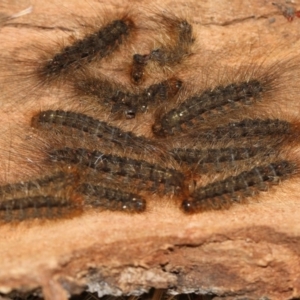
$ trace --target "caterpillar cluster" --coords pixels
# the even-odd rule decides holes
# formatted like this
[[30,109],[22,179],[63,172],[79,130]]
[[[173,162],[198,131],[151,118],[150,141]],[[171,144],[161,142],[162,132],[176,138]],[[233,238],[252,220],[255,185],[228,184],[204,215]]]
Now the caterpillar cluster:
[[[34,59],[22,60],[21,65],[29,66],[22,73],[13,75],[23,83],[27,80],[35,82],[27,90],[27,98],[34,99],[44,91],[57,88],[64,92],[64,98],[54,105],[34,111],[24,117],[32,137],[32,142],[22,146],[27,149],[26,160],[35,161],[30,167],[33,174],[20,181],[0,185],[0,218],[2,222],[21,221],[33,218],[46,219],[74,217],[88,210],[103,210],[136,213],[146,212],[152,195],[157,195],[175,203],[185,213],[197,213],[209,210],[227,209],[236,204],[246,203],[257,194],[299,174],[299,163],[288,146],[298,138],[300,122],[270,115],[270,106],[277,105],[276,98],[297,94],[293,87],[283,87],[295,65],[293,60],[253,66],[250,73],[248,66],[238,68],[232,77],[226,76],[215,84],[213,80],[195,81],[188,80],[180,69],[184,69],[193,58],[197,38],[190,20],[167,13],[154,14],[149,22],[155,23],[167,41],[142,53],[131,54],[129,45],[145,35],[145,30],[156,30],[140,27],[137,14],[124,12],[118,15],[111,12],[108,22],[85,27],[89,30],[75,38],[67,38],[63,45]],[[121,56],[129,57],[129,68],[124,67],[126,79],[121,83],[102,69]],[[201,79],[206,71],[199,69]],[[15,64],[21,61],[13,59]]]

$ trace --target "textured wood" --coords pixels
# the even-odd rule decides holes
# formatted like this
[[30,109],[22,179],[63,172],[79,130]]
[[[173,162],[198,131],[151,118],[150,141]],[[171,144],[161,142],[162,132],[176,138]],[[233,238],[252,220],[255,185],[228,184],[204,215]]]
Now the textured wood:
[[[85,289],[104,295],[139,294],[152,287],[169,289],[169,293],[183,293],[194,292],[204,294],[208,293],[229,298],[257,299],[263,297],[271,299],[287,299],[300,297],[300,267],[299,178],[284,184],[273,193],[261,196],[258,202],[250,205],[237,206],[227,211],[210,212],[194,215],[185,215],[174,205],[158,199],[153,199],[153,208],[145,214],[130,215],[109,212],[91,213],[70,220],[41,224],[37,221],[15,225],[0,225],[0,291],[5,294],[13,290],[28,291],[41,288],[46,299],[61,299]],[[196,29],[200,52],[192,59],[201,61],[206,66],[212,65],[216,75],[221,62],[235,66],[249,56],[251,61],[265,56],[276,61],[280,57],[293,57],[299,54],[300,45],[299,18],[289,22],[270,1],[223,0],[217,1],[188,1],[155,1],[136,1],[135,5],[150,9],[164,7],[171,11],[187,15]],[[14,50],[22,46],[31,39],[46,39],[61,36],[61,28],[68,28],[73,25],[68,21],[73,14],[89,15],[97,5],[93,2],[77,1],[52,1],[32,0],[33,13],[8,22],[0,29],[2,54],[14,55]],[[0,112],[1,149],[10,149],[9,141],[16,132],[22,137],[28,137],[21,127],[28,121],[26,105],[4,105],[9,101],[3,91],[2,96],[3,108]],[[1,156],[3,164],[2,178],[16,178],[22,167],[12,161],[8,168],[4,163],[8,156],[3,152]],[[6,16],[28,7],[26,1],[3,3],[2,10]],[[300,115],[298,98],[286,104],[283,99],[281,107],[296,116]],[[46,94],[31,105],[37,109],[59,100]],[[192,66],[185,73],[195,72],[195,78],[202,71]],[[0,80],[2,91],[9,89],[6,76],[4,84]],[[295,74],[295,85],[299,80]],[[19,84],[12,80],[11,85]],[[119,4],[114,0],[113,5]]]

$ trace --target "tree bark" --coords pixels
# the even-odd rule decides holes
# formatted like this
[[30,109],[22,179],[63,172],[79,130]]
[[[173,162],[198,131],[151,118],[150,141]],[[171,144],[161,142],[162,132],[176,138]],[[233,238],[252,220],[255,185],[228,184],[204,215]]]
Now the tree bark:
[[[72,219],[42,223],[37,220],[15,224],[0,225],[0,291],[7,294],[13,290],[24,291],[41,290],[46,299],[65,299],[70,295],[86,290],[103,295],[141,294],[153,287],[167,289],[169,293],[189,293],[210,294],[229,299],[288,299],[300,297],[300,265],[299,180],[297,178],[283,183],[272,193],[265,193],[251,204],[232,207],[228,210],[214,211],[191,215],[184,215],[177,205],[157,198],[153,200],[153,208],[143,214],[130,215],[110,212],[90,212]],[[187,17],[192,23],[196,37],[196,53],[191,61],[210,68],[212,76],[217,76],[225,65],[237,70],[243,62],[249,62],[252,67],[265,58],[272,62],[299,56],[300,46],[299,18],[289,21],[278,7],[272,5],[270,1],[229,0],[225,1],[167,0],[163,1],[134,1],[131,5],[140,7],[141,12],[166,9],[178,15]],[[55,39],[69,34],[66,29],[73,28],[72,16],[88,16],[96,11],[105,12],[106,7],[127,6],[116,1],[109,3],[72,1],[51,1],[31,0],[33,13],[14,19],[8,17],[28,7],[28,1],[3,2],[0,12],[3,16],[0,31],[2,57],[10,57],[33,41],[40,40],[46,43],[48,38]],[[9,149],[7,136],[11,133],[16,134],[18,127],[20,136],[24,136],[23,125],[28,123],[27,113],[57,100],[46,94],[30,106],[16,104],[11,111],[5,104],[11,100],[6,97],[19,83],[11,77],[2,77],[2,98],[3,108],[0,119],[3,137],[1,143],[2,149]],[[282,98],[280,108],[299,117],[300,113],[298,99],[286,104]],[[203,69],[187,65],[186,71],[182,73],[184,78],[197,78],[203,75]],[[285,85],[297,85],[297,68],[294,81]],[[0,69],[6,74],[5,68],[11,68],[4,62]],[[21,166],[10,173],[13,179]],[[8,171],[3,167],[3,179]]]

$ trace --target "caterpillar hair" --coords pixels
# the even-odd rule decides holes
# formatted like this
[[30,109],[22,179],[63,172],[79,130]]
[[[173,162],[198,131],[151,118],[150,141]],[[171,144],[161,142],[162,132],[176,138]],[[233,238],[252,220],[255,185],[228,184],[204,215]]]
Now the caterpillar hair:
[[170,78],[161,82],[153,84],[142,90],[135,93],[130,92],[128,89],[121,85],[107,80],[102,80],[98,77],[91,77],[86,79],[76,81],[74,89],[76,94],[88,96],[88,99],[95,98],[96,103],[104,107],[108,107],[108,111],[112,118],[116,115],[120,118],[124,117],[127,119],[135,118],[138,113],[143,113],[148,112],[152,107],[152,109],[161,103],[169,101],[178,93],[182,85],[182,80],[175,78]]
[[146,211],[146,200],[142,197],[137,194],[131,193],[125,190],[121,189],[107,187],[106,185],[100,184],[94,185],[90,183],[84,183],[78,187],[78,191],[84,195],[85,199],[85,205],[99,210],[122,211],[132,213],[140,213]]
[[253,159],[256,162],[260,160],[265,161],[276,154],[277,151],[273,148],[264,147],[256,146],[250,146],[248,147],[238,147],[216,148],[199,149],[191,148],[175,148],[170,151],[172,155],[179,163],[184,164],[190,167],[193,171],[198,173],[217,172],[223,172],[225,168],[231,169],[232,168],[236,168],[241,164],[249,163],[247,164],[253,164]]
[[261,164],[249,170],[241,172],[241,173],[235,176],[230,176],[222,180],[211,183],[196,189],[189,199],[185,199],[182,203],[181,207],[185,213],[193,213],[202,212],[208,210],[217,210],[227,208],[237,203],[245,203],[246,199],[250,197],[253,197],[261,191],[267,191],[272,185],[276,185],[281,181],[287,180],[299,172],[299,166],[295,161],[282,159],[280,160],[275,160],[268,164]]
[[[57,94],[66,86],[66,83],[73,79],[75,73],[81,73],[84,77],[84,70],[93,64],[98,64],[115,53],[127,47],[129,43],[134,42],[139,32],[141,22],[136,16],[135,10],[131,7],[120,8],[109,12],[99,6],[99,8],[103,12],[99,14],[95,8],[95,15],[88,18],[74,17],[65,24],[70,23],[69,27],[60,30],[58,34],[54,35],[48,32],[26,47],[23,46],[14,51],[14,55],[8,57],[4,55],[0,56],[1,66],[1,73],[3,76],[3,81],[7,83],[5,93],[9,98],[23,100],[19,103],[27,102],[27,95],[30,95],[30,99],[36,99],[45,93],[44,89],[52,88],[52,90],[58,89]],[[12,90],[8,86],[13,82],[17,82],[16,89]],[[9,64],[10,68],[6,68]]]
[[[117,127],[111,126],[108,123],[97,120],[87,115],[70,111],[56,110],[47,110],[39,113],[32,117],[32,120],[31,124],[34,128],[50,130],[56,128],[64,127],[84,132],[92,136],[94,136],[107,142],[111,142],[114,145],[123,149],[129,148],[134,150],[137,149],[141,153],[149,151],[151,152],[155,150],[159,152],[160,146],[142,136],[137,136],[130,132],[125,132]],[[61,133],[68,134],[65,130]]]
[[[210,87],[206,88],[200,88],[199,92],[186,96],[186,91],[182,91],[178,103],[174,104],[167,110],[165,106],[157,110],[155,121],[152,128],[155,135],[163,137],[179,133],[183,131],[189,130],[191,126],[204,125],[214,122],[222,115],[222,118],[230,117],[231,113],[238,114],[245,114],[250,111],[262,111],[266,112],[273,108],[274,110],[283,96],[286,102],[294,98],[297,90],[296,85],[285,86],[285,82],[291,81],[291,77],[296,75],[296,59],[287,59],[279,63],[263,61],[261,64],[253,65],[241,65],[237,70],[233,70],[229,67],[220,68],[218,72],[219,81],[217,86],[208,78],[206,85],[214,84]],[[200,82],[195,84],[204,85]],[[287,94],[284,90],[288,90]]]
[[10,14],[10,15],[2,13],[2,7],[0,7],[0,12],[1,10],[0,17],[0,26],[7,26],[11,24],[7,23],[12,20],[23,16],[31,13],[32,11],[32,6],[30,6],[25,9],[13,14]]
[[192,54],[192,46],[195,39],[193,35],[191,24],[186,19],[178,17],[170,13],[166,13],[162,15],[156,15],[154,19],[160,26],[160,30],[165,31],[165,36],[163,36],[163,41],[161,42],[161,46],[152,50],[147,54],[139,54],[137,53],[133,55],[133,61],[130,73],[133,84],[140,84],[143,80],[146,66],[149,62],[153,62],[157,63],[159,67],[171,67],[180,63],[187,57]]
[[38,178],[35,178],[26,182],[20,182],[9,184],[4,186],[0,186],[0,193],[1,197],[0,206],[0,222],[13,222],[17,223],[31,219],[59,219],[77,216],[82,212],[82,201],[79,194],[76,194],[75,189],[78,179],[75,173],[68,171],[67,173],[59,171],[50,175]]
[[185,175],[176,169],[168,168],[164,168],[157,164],[152,164],[146,161],[133,159],[126,157],[117,156],[117,155],[106,154],[96,150],[92,151],[85,149],[74,149],[66,147],[61,149],[49,150],[49,160],[52,162],[58,162],[69,163],[93,169],[97,172],[120,176],[128,180],[147,182],[152,184],[147,188],[156,192],[162,184],[164,188],[165,193],[173,192],[175,193],[184,189],[185,183]]

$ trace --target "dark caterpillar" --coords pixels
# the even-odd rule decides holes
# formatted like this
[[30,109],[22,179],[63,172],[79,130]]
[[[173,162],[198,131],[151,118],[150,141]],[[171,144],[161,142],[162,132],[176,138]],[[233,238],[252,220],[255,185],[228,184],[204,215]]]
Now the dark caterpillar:
[[223,180],[214,182],[200,188],[196,189],[189,199],[183,200],[181,207],[185,213],[195,213],[210,210],[216,210],[229,207],[233,204],[243,202],[246,197],[252,197],[261,191],[266,191],[272,185],[277,184],[281,181],[290,178],[297,170],[297,165],[292,161],[280,160],[269,164],[255,167],[248,171],[245,171],[236,176],[230,176]]

